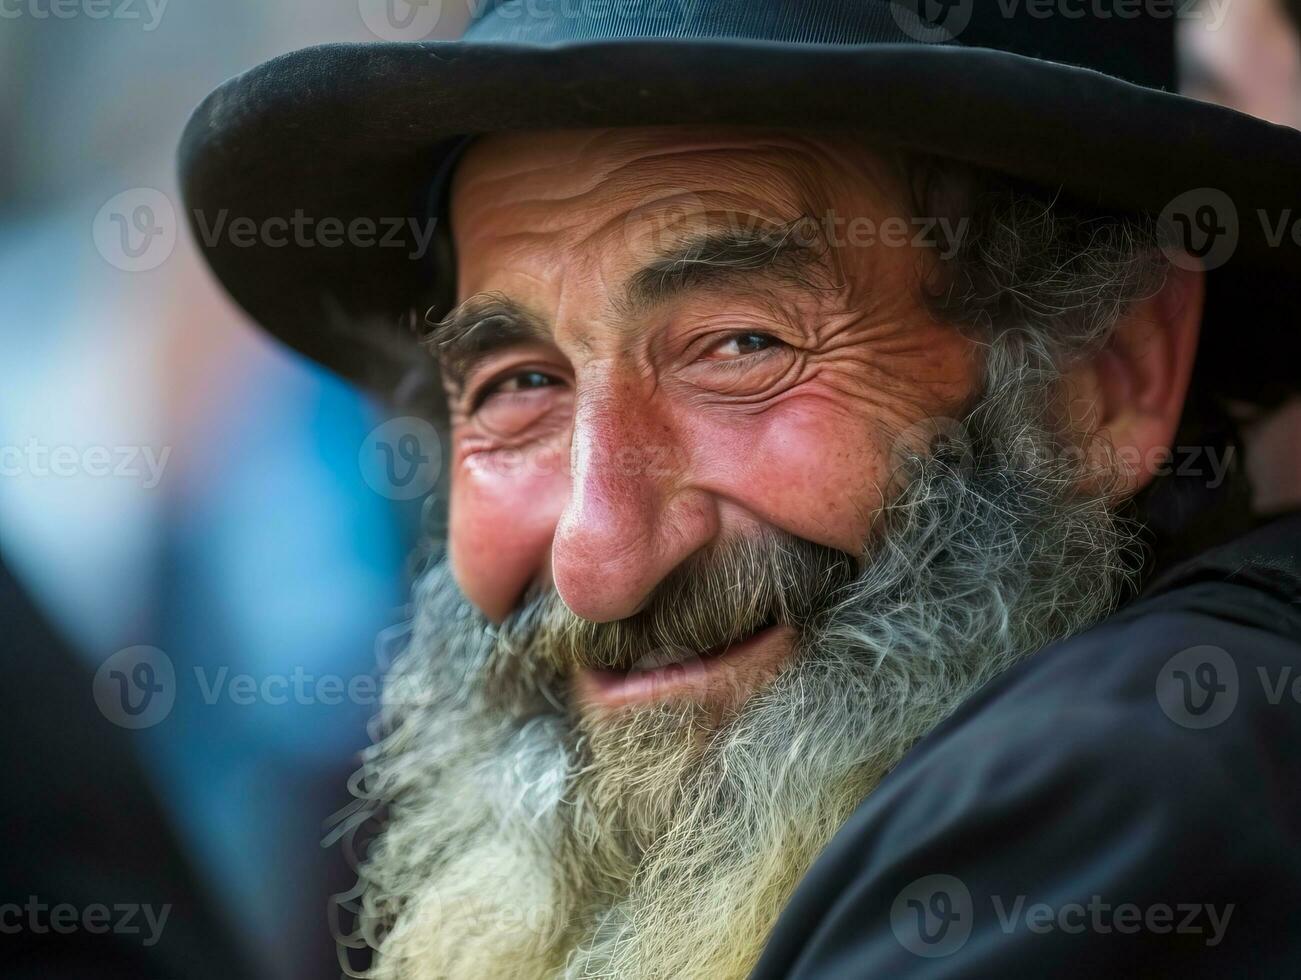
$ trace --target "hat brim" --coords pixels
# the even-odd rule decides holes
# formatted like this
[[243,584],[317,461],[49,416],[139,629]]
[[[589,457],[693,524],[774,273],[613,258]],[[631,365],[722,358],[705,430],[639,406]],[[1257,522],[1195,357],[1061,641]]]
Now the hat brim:
[[[187,217],[213,270],[238,303],[275,337],[346,377],[380,391],[395,384],[420,353],[402,318],[436,292],[435,279],[452,275],[448,256],[422,249],[415,227],[426,228],[431,180],[460,136],[508,130],[680,124],[722,124],[847,128],[873,139],[977,164],[1109,206],[1160,211],[1181,195],[1207,188],[1226,194],[1240,218],[1233,257],[1212,273],[1201,360],[1212,365],[1216,386],[1232,396],[1263,400],[1297,387],[1301,334],[1290,321],[1301,307],[1301,246],[1280,222],[1301,220],[1296,211],[1301,132],[1177,95],[1133,85],[1099,73],[989,49],[914,44],[802,45],[746,40],[622,39],[547,46],[458,41],[324,45],[284,55],[223,84],[197,108],[182,138],[178,160]],[[362,244],[340,242],[339,228],[377,226]],[[316,224],[308,235],[284,230],[296,217]],[[271,223],[278,234],[248,234]]]

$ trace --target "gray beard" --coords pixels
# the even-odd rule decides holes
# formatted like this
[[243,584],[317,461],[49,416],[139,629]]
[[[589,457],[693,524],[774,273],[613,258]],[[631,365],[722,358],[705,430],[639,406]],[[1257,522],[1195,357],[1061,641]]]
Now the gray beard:
[[688,706],[649,708],[602,721],[576,715],[548,671],[523,662],[506,683],[503,650],[517,656],[519,637],[486,621],[462,596],[442,562],[418,583],[410,642],[391,667],[377,737],[354,787],[363,802],[342,830],[351,831],[382,810],[384,826],[359,866],[359,886],[342,901],[357,917],[357,929],[339,942],[378,951],[369,977],[417,980],[499,977],[740,978],[752,971],[774,922],[803,874],[853,810],[915,743],[983,684],[1029,653],[1087,627],[1114,608],[1137,562],[1133,535],[1102,496],[1080,496],[1081,465],[1060,444],[1047,417],[1049,379],[1035,381],[1022,370],[989,381],[986,394],[962,423],[939,426],[947,441],[901,457],[899,490],[881,514],[861,570],[828,610],[802,631],[795,655],[774,681],[721,723]]

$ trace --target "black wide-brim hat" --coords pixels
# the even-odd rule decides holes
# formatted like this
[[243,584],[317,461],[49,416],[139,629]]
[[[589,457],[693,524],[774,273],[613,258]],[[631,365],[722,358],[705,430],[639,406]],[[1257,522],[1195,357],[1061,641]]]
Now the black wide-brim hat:
[[[440,312],[454,294],[454,264],[442,208],[450,167],[467,137],[496,131],[675,124],[844,128],[873,140],[977,164],[1101,206],[1161,213],[1208,267],[1208,309],[1199,357],[1200,382],[1233,397],[1268,402],[1295,388],[1301,375],[1301,200],[1301,132],[1175,94],[1174,24],[1184,0],[1057,0],[917,0],[933,9],[882,0],[473,0],[478,16],[461,40],[325,45],[284,55],[224,83],[194,111],[179,148],[186,213],[210,265],[238,303],[274,336],[339,373],[373,389],[391,389],[423,356],[411,326],[411,310]],[[421,241],[432,221],[440,221],[433,243]]]

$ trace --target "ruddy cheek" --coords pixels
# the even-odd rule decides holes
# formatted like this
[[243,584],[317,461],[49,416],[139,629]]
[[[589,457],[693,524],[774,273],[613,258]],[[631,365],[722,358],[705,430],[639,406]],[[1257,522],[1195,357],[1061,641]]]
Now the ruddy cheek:
[[734,501],[761,522],[813,542],[852,553],[860,552],[882,499],[878,486],[885,471],[869,419],[858,420],[836,413],[787,406],[711,433],[697,433],[706,445],[731,447],[725,452],[713,452],[708,483],[720,494]]
[[462,461],[453,474],[449,519],[449,553],[455,578],[470,601],[492,620],[499,621],[516,607],[531,583],[548,580],[548,561],[555,528],[568,496],[568,454],[560,449],[513,454],[481,453]]
[[754,464],[771,474],[765,481],[755,475],[754,485],[765,488],[763,504],[774,523],[797,536],[855,554],[862,549],[874,516],[882,502],[880,487],[885,475],[882,458],[869,426],[794,419],[778,419],[769,424],[755,444]]

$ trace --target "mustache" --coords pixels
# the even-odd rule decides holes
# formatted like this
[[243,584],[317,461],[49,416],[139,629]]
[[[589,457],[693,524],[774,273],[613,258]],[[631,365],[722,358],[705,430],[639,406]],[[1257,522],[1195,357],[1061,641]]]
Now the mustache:
[[802,632],[835,606],[843,590],[858,577],[859,560],[851,554],[778,531],[766,530],[755,535],[731,538],[693,555],[667,576],[640,611],[622,620],[600,623],[583,619],[569,610],[554,588],[532,591],[519,610],[502,623],[497,634],[499,665],[526,665],[566,677],[577,669],[642,670],[720,650],[771,625],[789,625]]

